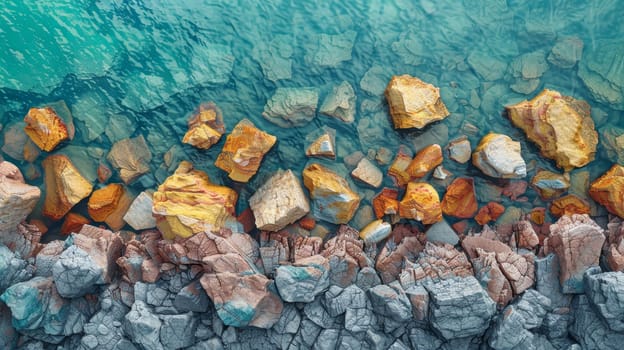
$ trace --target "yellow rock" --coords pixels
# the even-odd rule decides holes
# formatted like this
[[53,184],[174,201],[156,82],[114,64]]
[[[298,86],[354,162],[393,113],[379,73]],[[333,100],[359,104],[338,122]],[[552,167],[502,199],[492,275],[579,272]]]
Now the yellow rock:
[[552,199],[561,195],[570,188],[570,178],[568,174],[559,174],[546,170],[538,170],[536,174],[531,181],[531,183],[542,199]]
[[590,113],[590,106],[584,101],[565,96],[556,91],[546,89],[529,101],[524,101],[514,105],[506,107],[509,117],[514,125],[522,129],[530,140],[536,143],[540,149],[543,156],[554,160],[558,167],[568,171],[576,167],[583,167],[594,159],[598,140],[598,135],[595,129]]
[[193,146],[200,149],[209,149],[210,147],[218,142],[225,131],[222,114],[219,108],[212,102],[209,103],[201,104],[197,110],[189,120],[188,123],[188,130],[183,139],[182,142]]
[[612,168],[592,183],[589,189],[590,196],[597,202],[605,207],[609,212],[618,216],[624,219],[624,201],[621,199],[624,198],[624,167],[615,163]]
[[277,138],[256,128],[252,122],[246,119],[244,119],[237,124],[232,132],[227,138],[224,146],[215,163],[216,166],[227,172],[232,180],[240,182],[248,182],[251,177],[256,173],[264,156],[276,142]]
[[182,161],[173,175],[167,178],[153,195],[153,214],[156,219],[158,228],[166,239],[172,239],[176,236],[183,237],[188,237],[200,232],[215,231],[225,226],[228,221],[234,219],[237,193],[228,187],[212,184],[207,174],[198,170],[194,170],[190,162]]
[[308,147],[306,151],[306,155],[310,157],[324,157],[328,158],[335,159],[336,156],[335,151],[335,138],[333,133],[329,131],[326,131]]
[[49,107],[42,108],[31,108],[23,120],[27,124],[24,131],[36,145],[42,150],[48,152],[52,151],[54,149],[62,142],[70,139],[70,132],[67,125],[65,123],[57,114],[53,108]]
[[399,205],[399,214],[401,218],[418,220],[425,224],[432,224],[442,220],[442,213],[439,195],[435,189],[430,184],[421,182],[409,182],[404,196]]
[[125,224],[123,218],[133,200],[132,194],[121,184],[110,184],[93,192],[87,204],[89,216],[96,222],[104,222],[112,229],[116,231],[120,230]]
[[410,176],[411,179],[422,178],[429,172],[442,163],[443,159],[442,151],[441,147],[437,144],[433,144],[424,148],[418,152],[407,168],[406,171]]
[[432,122],[441,120],[448,116],[449,112],[440,97],[439,89],[415,77],[408,75],[402,75],[400,76],[393,76],[385,91],[385,95],[389,105],[391,115],[395,129],[414,128],[420,129]]
[[92,191],[92,184],[82,176],[78,170],[72,163],[70,159],[64,155],[50,155],[42,163],[45,174],[45,183],[46,193],[43,210],[43,214],[53,220],[59,220],[76,204],[89,195]]

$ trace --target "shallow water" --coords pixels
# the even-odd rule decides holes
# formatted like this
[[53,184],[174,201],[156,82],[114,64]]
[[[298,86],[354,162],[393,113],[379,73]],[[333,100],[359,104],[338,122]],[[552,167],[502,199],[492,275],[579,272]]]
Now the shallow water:
[[[540,157],[535,146],[503,116],[503,106],[533,97],[545,87],[589,102],[601,140],[596,160],[586,167],[594,179],[615,162],[624,163],[624,150],[615,150],[605,143],[604,132],[618,137],[624,132],[624,43],[624,5],[618,0],[585,1],[577,0],[528,1],[384,0],[338,2],[262,1],[65,0],[52,1],[4,0],[0,12],[0,119],[5,149],[1,156],[18,164],[28,174],[35,175],[44,154],[32,166],[9,151],[20,122],[29,108],[63,99],[71,108],[78,132],[71,146],[91,146],[90,153],[79,147],[62,147],[57,151],[70,153],[82,171],[91,173],[115,140],[143,133],[154,154],[151,174],[131,186],[137,190],[156,187],[175,168],[176,160],[188,159],[207,172],[215,182],[227,184],[240,191],[239,212],[247,205],[245,199],[277,168],[289,168],[300,172],[308,161],[304,150],[322,125],[337,129],[338,159],[333,164],[340,167],[344,156],[358,150],[365,153],[383,146],[395,153],[401,143],[415,151],[431,143],[444,144],[462,134],[468,135],[473,147],[489,131],[507,134],[522,142],[523,156],[530,166],[528,181],[537,167],[556,170],[553,163]],[[260,128],[278,137],[278,143],[265,158],[258,174],[246,185],[234,184],[213,164],[226,138],[206,152],[181,144],[189,114],[203,101],[214,101],[222,109],[228,133],[241,118],[249,118]],[[295,128],[281,128],[265,120],[260,114],[277,87],[314,87],[320,90],[319,106],[333,87],[344,81],[350,82],[357,95],[356,121],[350,125],[320,114],[309,124]],[[392,129],[382,92],[392,75],[411,74],[439,87],[451,116],[419,132],[397,132]],[[554,46],[568,38],[583,43],[581,61],[565,69],[548,58]],[[477,169],[445,160],[444,165],[456,175],[483,176]],[[529,189],[527,202],[503,203],[528,208],[542,204]],[[163,155],[174,146],[174,164],[164,165]],[[368,201],[377,192],[353,183]],[[442,194],[444,184],[435,184]],[[387,175],[384,184],[393,185]],[[41,184],[41,178],[28,181]]]

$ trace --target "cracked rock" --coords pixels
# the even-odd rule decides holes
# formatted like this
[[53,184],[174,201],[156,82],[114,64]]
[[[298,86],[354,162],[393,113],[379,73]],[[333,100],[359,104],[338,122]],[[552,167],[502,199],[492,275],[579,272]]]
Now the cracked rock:
[[299,259],[291,265],[284,265],[277,267],[275,275],[275,283],[280,294],[283,300],[289,302],[309,302],[313,301],[315,297],[326,289],[329,285],[329,263],[327,259],[320,255],[316,255],[311,257]]

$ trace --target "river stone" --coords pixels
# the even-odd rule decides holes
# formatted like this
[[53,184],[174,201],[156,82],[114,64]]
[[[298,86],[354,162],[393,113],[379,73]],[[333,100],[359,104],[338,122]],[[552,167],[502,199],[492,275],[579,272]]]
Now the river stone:
[[521,154],[521,147],[519,142],[514,141],[508,136],[500,134],[490,133],[483,138],[480,142],[472,156],[472,163],[486,175],[497,178],[521,178],[525,177],[527,173],[526,164]]

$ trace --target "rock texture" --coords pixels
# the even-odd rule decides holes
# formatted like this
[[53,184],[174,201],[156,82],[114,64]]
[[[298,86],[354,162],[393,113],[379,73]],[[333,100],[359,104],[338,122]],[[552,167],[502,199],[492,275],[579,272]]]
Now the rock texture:
[[153,200],[152,199],[153,193],[145,191],[143,191],[133,200],[123,217],[123,220],[136,230],[143,230],[156,227],[156,221],[152,215]]
[[108,162],[119,172],[119,176],[125,184],[131,184],[141,176],[149,172],[151,168],[149,164],[152,158],[152,155],[143,136],[141,135],[134,138],[126,138],[114,143],[107,157]]
[[63,101],[54,105],[59,109],[58,113],[53,107],[31,108],[24,119],[26,126],[24,129],[25,132],[36,145],[43,151],[50,152],[56,148],[61,143],[73,139],[75,131],[71,114]]
[[409,182],[403,198],[399,204],[399,214],[401,218],[412,219],[420,221],[424,224],[432,224],[442,220],[442,213],[439,196],[437,192],[432,186],[427,183],[417,182]]
[[234,128],[228,136],[221,152],[214,165],[227,172],[229,177],[234,181],[243,182],[248,182],[251,177],[257,172],[264,156],[273,146],[276,142],[277,138],[256,128],[252,122],[246,119],[242,119]]
[[275,283],[279,293],[283,300],[289,302],[312,302],[316,296],[329,287],[329,261],[324,257],[319,254],[309,257],[296,260],[292,265],[282,265],[277,268],[275,274]]
[[589,191],[590,196],[597,202],[605,207],[610,212],[624,219],[624,202],[620,199],[624,190],[624,167],[620,165],[615,164],[605,173],[593,182],[591,184]]
[[594,268],[587,271],[585,275],[585,292],[590,303],[613,332],[624,332],[624,273],[620,272],[609,272],[601,273],[600,268]]
[[335,159],[336,155],[335,138],[335,130],[331,129],[327,130],[311,144],[308,147],[305,152],[307,156],[312,157],[323,157],[333,159]]
[[97,222],[104,222],[112,229],[116,231],[121,229],[126,223],[123,218],[132,203],[133,198],[131,193],[121,184],[110,184],[93,192],[90,197],[87,205],[89,214],[92,219]]
[[532,179],[531,184],[536,190],[542,199],[549,200],[558,197],[566,191],[567,191],[570,186],[570,181],[569,176],[555,173],[545,170],[538,170],[536,174]]
[[381,192],[374,197],[372,201],[372,205],[375,213],[375,216],[379,219],[386,215],[397,215],[399,211],[398,191],[393,189],[387,188],[383,188]]
[[351,176],[355,179],[374,188],[378,188],[381,184],[383,180],[383,174],[379,168],[372,163],[367,157],[363,157],[358,163],[355,169],[351,172]]
[[393,76],[386,88],[385,95],[388,102],[393,123],[395,129],[415,128],[420,129],[433,122],[441,120],[447,117],[449,113],[440,96],[439,89],[430,84],[424,82],[418,78],[407,75]]
[[334,172],[327,168],[318,164],[312,164],[303,170],[304,185],[309,190],[312,203],[312,212],[315,217],[322,220],[337,224],[346,223],[350,221],[358,207],[360,203],[360,196],[352,190],[346,180]]
[[40,198],[41,192],[39,188],[25,183],[21,171],[14,165],[6,161],[0,161],[0,232],[4,233],[15,230],[18,224],[25,220],[32,210]]
[[92,192],[93,186],[79,171],[74,165],[69,158],[63,155],[50,155],[42,163],[44,169],[46,193],[43,209],[43,214],[53,220],[60,220],[72,207],[85,198]]
[[198,108],[188,120],[188,130],[184,136],[182,142],[193,146],[200,149],[208,149],[219,141],[221,137],[225,132],[225,127],[221,110],[212,102],[201,104]]
[[275,92],[273,96],[268,100],[266,105],[262,114],[265,119],[283,128],[302,126],[310,122],[316,115],[316,111],[319,95],[318,90],[314,88],[285,88],[279,87]]
[[509,117],[514,125],[522,129],[530,140],[536,143],[540,149],[543,156],[554,160],[558,167],[568,171],[574,168],[585,166],[594,159],[598,138],[590,112],[590,107],[586,102],[562,95],[556,91],[546,89],[529,101],[524,101],[514,105],[506,107]]
[[472,163],[486,175],[497,178],[522,178],[527,175],[526,164],[521,155],[521,147],[519,142],[515,142],[509,137],[505,135],[490,133],[481,139],[479,144],[472,155]]
[[383,220],[375,220],[370,223],[366,226],[360,231],[360,236],[365,243],[375,243],[379,242],[383,240],[390,235],[392,228],[390,224],[382,221]]

